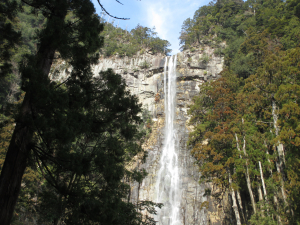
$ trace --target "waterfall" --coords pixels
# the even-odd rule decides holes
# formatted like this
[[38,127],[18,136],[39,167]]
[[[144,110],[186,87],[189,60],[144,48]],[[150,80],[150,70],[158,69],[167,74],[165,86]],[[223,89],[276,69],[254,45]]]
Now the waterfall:
[[165,115],[165,121],[164,144],[160,161],[160,168],[158,173],[156,185],[157,197],[156,202],[164,204],[163,208],[159,210],[157,219],[159,225],[178,225],[182,224],[180,218],[180,208],[181,192],[179,182],[178,154],[178,150],[176,142],[176,130],[174,126],[175,119],[176,99],[176,67],[177,55],[165,58],[164,73],[164,93]]

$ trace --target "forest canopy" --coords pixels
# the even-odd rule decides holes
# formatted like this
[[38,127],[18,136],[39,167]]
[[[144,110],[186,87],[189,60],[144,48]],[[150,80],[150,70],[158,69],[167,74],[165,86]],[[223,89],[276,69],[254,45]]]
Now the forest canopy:
[[168,56],[171,51],[169,42],[158,37],[155,28],[151,28],[145,27],[138,25],[133,29],[130,32],[114,25],[114,21],[111,23],[106,22],[103,18],[102,22],[105,23],[104,31],[100,34],[105,39],[103,48],[101,48],[101,52],[107,57],[117,54],[122,57],[126,56],[130,57],[134,55],[138,52],[142,53],[149,52],[152,54],[162,53]]
[[[195,131],[190,134],[189,143],[192,149],[192,153],[196,159],[202,175],[201,181],[212,182],[222,190],[231,194],[232,206],[237,224],[298,224],[300,220],[299,208],[300,186],[299,121],[299,106],[300,36],[300,2],[295,0],[273,0],[261,1],[219,0],[199,8],[192,19],[188,18],[183,22],[180,38],[182,49],[188,49],[194,46],[209,45],[215,49],[215,54],[223,56],[225,60],[225,65],[220,78],[214,81],[208,82],[201,86],[199,95],[194,98],[194,102],[189,111],[192,117],[190,123],[195,126]],[[221,47],[220,43],[225,43],[225,47]]]

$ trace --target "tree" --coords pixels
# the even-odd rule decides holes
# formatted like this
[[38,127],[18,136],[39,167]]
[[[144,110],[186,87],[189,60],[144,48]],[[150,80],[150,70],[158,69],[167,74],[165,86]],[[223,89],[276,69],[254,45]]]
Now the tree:
[[[299,150],[299,51],[298,47],[299,43],[299,5],[297,1],[243,1],[220,0],[196,11],[192,24],[184,23],[184,36],[180,36],[183,44],[196,42],[195,36],[206,29],[206,22],[212,17],[218,21],[206,35],[211,36],[215,33],[214,42],[225,41],[227,46],[224,51],[225,68],[221,74],[223,77],[213,82],[201,86],[199,95],[194,100],[194,104],[191,108],[191,122],[195,127],[195,132],[191,132],[190,143],[193,148],[193,153],[196,158],[203,176],[228,189],[232,196],[232,205],[238,223],[243,222],[253,224],[297,224],[299,220],[298,208],[299,204]],[[251,218],[243,217],[244,208],[248,208],[247,213]]]
[[[31,6],[34,13],[43,14],[47,21],[43,28],[37,33],[38,43],[38,52],[34,55],[27,55],[24,59],[20,69],[22,74],[22,88],[26,94],[16,119],[16,125],[7,152],[0,178],[0,220],[2,224],[9,224],[11,220],[20,189],[23,175],[30,155],[39,150],[42,155],[38,160],[52,160],[65,156],[67,152],[71,151],[72,143],[79,138],[83,138],[88,126],[92,129],[96,129],[97,123],[91,120],[92,111],[88,110],[91,106],[94,95],[91,91],[92,83],[90,65],[97,61],[98,56],[94,54],[101,46],[103,41],[99,34],[103,28],[95,14],[94,5],[88,0],[77,0],[70,2],[66,0],[53,0],[49,1],[37,0],[22,0],[23,3]],[[48,75],[52,64],[55,57],[60,57],[68,62],[73,68],[71,75],[63,84],[58,84],[49,80]],[[137,122],[136,111],[127,111],[126,115],[133,118],[129,122]],[[114,116],[105,109],[99,112]],[[71,19],[66,18],[70,12],[74,15]],[[116,104],[115,108],[121,110],[123,106]],[[52,148],[52,146],[59,146],[62,148]],[[97,126],[103,126],[102,122]],[[130,124],[127,128],[130,132]],[[109,121],[101,121],[104,123]]]
[[[139,217],[136,206],[123,200],[127,197],[129,186],[121,180],[125,175],[134,179],[136,175],[142,175],[140,171],[128,171],[125,166],[136,154],[142,152],[141,144],[142,136],[137,129],[140,119],[137,115],[141,110],[136,97],[131,95],[126,89],[125,81],[121,77],[108,70],[93,80],[88,89],[91,95],[90,100],[82,102],[78,101],[74,104],[80,104],[68,111],[65,119],[70,120],[65,122],[59,121],[60,127],[50,125],[57,121],[57,117],[51,117],[48,107],[55,107],[56,114],[65,109],[64,104],[51,103],[45,108],[45,112],[40,114],[47,117],[47,121],[38,116],[34,119],[38,123],[47,123],[47,126],[39,126],[39,135],[33,150],[33,154],[46,181],[42,186],[41,198],[39,202],[41,221],[45,221],[57,223],[62,220],[67,224],[91,224],[95,223],[106,224],[139,224],[143,222]],[[66,129],[75,130],[76,135],[71,142],[66,140],[70,134]],[[76,99],[84,98],[87,93],[77,94]],[[79,109],[84,110],[84,113],[76,113]],[[64,91],[59,89],[58,97]],[[75,122],[79,117],[81,122]],[[67,104],[66,97],[63,101]],[[55,134],[61,136],[55,138]]]

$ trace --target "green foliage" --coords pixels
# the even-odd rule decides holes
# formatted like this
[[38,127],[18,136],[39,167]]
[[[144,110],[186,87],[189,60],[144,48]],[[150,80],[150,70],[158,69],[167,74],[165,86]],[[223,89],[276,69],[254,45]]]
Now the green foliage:
[[[152,117],[149,111],[145,108],[142,110],[142,114],[141,116],[142,122],[139,128],[141,130],[139,131],[145,132],[146,135],[145,138],[148,138],[152,131],[152,127],[153,123],[152,121]],[[147,106],[148,105],[144,106],[147,107]]]
[[[35,120],[40,124],[47,122],[47,126],[41,128],[43,135],[37,137],[40,141],[34,150],[40,169],[45,176],[47,182],[43,184],[40,199],[41,221],[50,221],[62,219],[68,224],[89,224],[93,221],[101,223],[116,224],[130,223],[139,224],[137,218],[139,214],[135,211],[135,206],[122,200],[126,198],[130,187],[121,181],[123,177],[138,177],[139,171],[127,171],[125,167],[130,160],[142,150],[140,146],[141,134],[139,134],[137,125],[141,122],[137,115],[140,111],[140,107],[137,103],[137,98],[125,90],[126,86],[125,82],[121,77],[110,70],[101,73],[99,77],[89,81],[90,98],[86,99],[84,94],[77,95],[76,99],[81,101],[73,102],[78,105],[64,116],[72,120],[60,121],[60,129],[51,129],[51,120],[45,121],[42,117]],[[60,96],[65,96],[63,101],[72,103],[74,99],[66,97],[66,90],[77,87],[73,85],[65,89],[63,85],[54,91]],[[50,147],[57,157],[45,159],[44,154]],[[72,129],[74,119],[81,121],[80,129]],[[46,137],[59,132],[59,138],[52,139],[50,143]],[[64,109],[63,104],[59,110],[59,105],[55,106],[57,113]],[[56,102],[49,102],[48,108],[52,106]],[[66,139],[70,139],[69,143],[66,147]],[[109,214],[113,217],[104,217]]]
[[18,15],[19,23],[18,23],[20,31],[22,34],[22,40],[28,50],[27,53],[35,53],[37,49],[38,40],[36,35],[37,35],[38,30],[40,30],[45,24],[46,20],[44,16],[40,13],[36,14],[31,13],[32,9],[31,7],[27,5],[23,5],[23,11],[18,13]]
[[[231,69],[240,76],[245,78],[252,74],[257,65],[253,65],[252,59],[253,55],[246,55],[251,52],[238,52],[242,43],[248,38],[256,36],[260,36],[259,33],[265,32],[271,37],[279,37],[283,49],[287,49],[297,47],[299,40],[299,27],[300,19],[295,15],[298,5],[290,0],[286,5],[281,1],[275,1],[259,2],[232,0],[218,1],[215,3],[211,3],[207,6],[200,7],[194,14],[193,19],[188,18],[183,22],[180,38],[181,49],[186,49],[195,44],[201,44],[216,45],[217,49],[221,47],[217,44],[222,41],[226,41],[226,47],[224,51],[226,66],[231,65]],[[215,54],[223,54],[220,50],[215,50]]]
[[150,65],[147,61],[143,61],[143,63],[142,61],[140,65],[139,65],[142,69],[146,69],[150,67]]
[[202,57],[199,58],[199,62],[201,62],[205,64],[207,64],[209,62],[210,58],[210,56],[208,54],[204,53],[203,53]]
[[163,53],[167,55],[172,51],[168,48],[170,44],[167,40],[163,40],[158,37],[156,32],[154,28],[152,29],[138,25],[133,29],[129,32],[120,28],[114,26],[114,24],[103,21],[105,24],[104,30],[100,35],[105,38],[105,42],[104,47],[100,50],[104,55],[108,57],[117,54],[122,57],[126,56],[130,57],[138,53],[139,51],[141,55],[146,49],[154,54],[159,53]]
[[[299,65],[300,60],[299,51],[299,4],[295,1],[241,1],[226,0],[215,2],[196,11],[193,20],[187,19],[184,23],[180,39],[183,50],[194,43],[203,43],[203,38],[212,36],[215,42],[226,42],[226,48],[222,51],[215,49],[215,54],[224,54],[225,60],[225,68],[221,74],[222,78],[201,86],[200,94],[194,98],[194,104],[190,108],[191,124],[195,126],[195,131],[190,134],[189,143],[193,148],[192,152],[198,163],[203,180],[210,181],[224,190],[233,190],[240,192],[243,204],[253,210],[243,223],[256,224],[298,224],[300,220],[299,212],[300,171],[295,168],[300,168],[298,148],[300,144],[299,131]],[[206,29],[206,21],[212,21],[210,30]],[[250,189],[254,196],[254,204],[250,202]],[[239,213],[242,219],[244,213],[240,208]],[[229,172],[232,177],[232,185],[229,181]],[[261,200],[259,189],[264,191]]]
[[214,51],[214,53],[216,56],[220,56],[224,55],[224,49],[222,47],[218,47],[220,48],[216,48]]
[[17,2],[15,1],[9,1],[7,2],[1,2],[0,5],[0,24],[1,22],[0,29],[0,78],[2,79],[10,73],[11,73],[11,66],[12,66],[10,61],[13,54],[16,49],[16,45],[20,42],[21,33],[16,30],[16,17],[18,6]]
[[[1,2],[0,5],[0,107],[4,106],[7,100],[8,95],[13,95],[15,90],[12,91],[11,87],[14,83],[18,83],[16,76],[13,72],[16,66],[15,65],[17,62],[15,60],[18,50],[18,46],[21,42],[21,34],[18,30],[18,21],[17,14],[19,7],[18,3],[15,1],[8,1],[6,2]],[[12,61],[15,61],[13,64]],[[12,103],[13,101],[9,102]]]
[[[65,0],[43,1],[31,0],[30,7],[22,5],[24,12],[19,14],[20,21],[15,26],[22,32],[23,46],[16,56],[20,62],[19,69],[22,75],[22,90],[26,93],[24,102],[17,109],[14,119],[8,114],[1,114],[0,153],[1,179],[6,176],[4,159],[8,161],[6,153],[12,151],[10,147],[16,142],[14,135],[20,135],[15,127],[25,127],[29,133],[26,148],[29,156],[22,161],[28,164],[22,181],[13,180],[14,183],[19,183],[23,185],[15,211],[14,223],[31,218],[44,224],[57,224],[62,221],[66,224],[156,224],[149,214],[156,214],[155,208],[162,205],[146,201],[142,201],[135,205],[127,201],[130,187],[124,180],[142,181],[147,172],[127,168],[134,156],[144,155],[141,146],[145,134],[139,130],[141,107],[137,102],[137,97],[130,94],[126,89],[125,81],[111,70],[101,72],[97,78],[92,78],[91,65],[96,63],[99,57],[96,53],[103,44],[103,37],[98,36],[103,29],[91,0],[76,0],[71,3]],[[67,79],[61,83],[49,80],[48,74],[55,54],[55,60],[64,61],[73,68]],[[9,45],[0,47],[11,52],[20,43],[14,40]],[[11,54],[7,57],[1,58],[1,65],[7,63],[15,55]],[[11,35],[20,38],[20,34],[11,28]],[[131,45],[130,41],[123,45],[124,51]],[[0,43],[6,43],[6,37],[1,37]],[[111,47],[111,54],[120,53]],[[147,121],[147,130],[151,129],[150,121]],[[146,36],[141,43],[146,44],[148,40]],[[4,21],[13,19],[5,15]],[[137,32],[134,37],[144,37]],[[17,192],[12,197],[17,198]],[[31,106],[26,105],[29,101]],[[143,211],[148,215],[144,216]]]

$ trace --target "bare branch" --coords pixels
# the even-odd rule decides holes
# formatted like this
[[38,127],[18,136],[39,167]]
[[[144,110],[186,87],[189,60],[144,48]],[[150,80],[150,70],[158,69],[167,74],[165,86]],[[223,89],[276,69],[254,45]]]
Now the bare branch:
[[[113,16],[109,13],[107,11],[100,2],[100,0],[97,0],[99,5],[100,5],[101,9],[108,15],[113,18],[118,19],[125,20],[129,20],[129,18],[121,18],[114,16]],[[116,1],[121,4],[123,4],[117,0]]]

